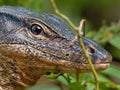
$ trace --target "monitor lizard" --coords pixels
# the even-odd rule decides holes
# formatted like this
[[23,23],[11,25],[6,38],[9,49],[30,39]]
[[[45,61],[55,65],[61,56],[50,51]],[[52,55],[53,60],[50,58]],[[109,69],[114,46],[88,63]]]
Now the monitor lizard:
[[[64,20],[57,16],[52,14],[38,13],[29,9],[28,9],[21,7],[1,6],[0,9],[0,90],[21,90],[27,87],[34,85],[41,76],[42,75],[46,72],[68,73],[85,72],[90,72],[91,70],[87,61],[86,60],[77,40],[74,42],[72,46],[71,47],[70,42],[74,39],[75,35],[71,30],[69,26],[66,24]],[[109,67],[112,57],[109,52],[108,52],[104,49],[98,44],[94,41],[88,38],[84,37],[82,37],[83,42],[88,53],[96,70],[99,71],[99,70],[103,70]]]

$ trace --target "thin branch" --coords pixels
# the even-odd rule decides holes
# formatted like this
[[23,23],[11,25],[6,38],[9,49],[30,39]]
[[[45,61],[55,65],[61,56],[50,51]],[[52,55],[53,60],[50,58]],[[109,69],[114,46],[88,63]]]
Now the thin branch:
[[55,13],[65,20],[66,21],[67,21],[72,28],[77,31],[78,29],[69,19],[69,18],[62,14],[62,12],[61,14],[57,8],[56,4],[55,4],[54,0],[50,0],[51,4],[54,9]]
[[86,51],[85,47],[82,41],[81,34],[82,29],[84,26],[86,21],[84,19],[82,20],[81,20],[78,32],[78,40],[83,52],[85,56],[87,61],[88,61],[89,64],[95,79],[96,83],[96,90],[99,90],[99,79],[97,75],[97,73],[94,67],[88,54]]
[[67,74],[67,77],[64,75],[61,76],[66,80],[69,85],[71,82],[70,76]]
[[97,75],[96,71],[93,65],[87,52],[86,51],[84,44],[83,44],[81,36],[83,35],[82,30],[83,27],[84,29],[84,35],[85,33],[85,20],[83,20],[85,19],[81,20],[80,25],[81,26],[77,27],[70,21],[68,17],[67,17],[61,13],[59,11],[57,8],[56,4],[55,4],[54,0],[50,0],[51,4],[52,5],[54,10],[57,15],[58,15],[66,21],[67,21],[70,26],[78,33],[78,40],[83,52],[85,56],[87,61],[88,61],[89,64],[95,79],[96,83],[96,90],[99,90],[99,79]]

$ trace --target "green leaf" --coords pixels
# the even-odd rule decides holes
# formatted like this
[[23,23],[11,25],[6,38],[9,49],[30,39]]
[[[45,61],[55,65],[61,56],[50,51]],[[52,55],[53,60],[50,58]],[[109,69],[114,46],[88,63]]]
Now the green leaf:
[[87,82],[83,83],[79,82],[73,82],[75,83],[70,83],[69,86],[70,90],[94,90],[95,88],[95,83],[91,82]]
[[82,86],[80,82],[73,82],[75,83],[70,83],[69,86],[70,90],[77,90],[81,89],[85,90],[85,87],[83,85]]
[[120,79],[120,67],[115,66],[111,65],[112,66],[107,69],[108,70],[102,71],[102,72],[109,75],[117,78]]
[[110,44],[119,49],[120,49],[120,36],[116,36],[112,38],[109,40],[109,42]]
[[61,75],[58,73],[55,74],[51,72],[48,74],[46,74],[47,78],[51,79],[55,79],[59,76]]
[[119,90],[119,89],[116,84],[113,84],[115,83],[108,81],[110,82],[102,82],[101,80],[100,85],[100,90]]

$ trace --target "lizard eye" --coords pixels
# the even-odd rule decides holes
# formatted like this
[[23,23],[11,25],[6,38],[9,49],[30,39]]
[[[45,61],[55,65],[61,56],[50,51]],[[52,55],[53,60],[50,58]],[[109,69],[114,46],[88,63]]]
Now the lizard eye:
[[33,24],[31,27],[31,32],[36,35],[39,35],[42,31],[43,30],[42,27],[36,24]]

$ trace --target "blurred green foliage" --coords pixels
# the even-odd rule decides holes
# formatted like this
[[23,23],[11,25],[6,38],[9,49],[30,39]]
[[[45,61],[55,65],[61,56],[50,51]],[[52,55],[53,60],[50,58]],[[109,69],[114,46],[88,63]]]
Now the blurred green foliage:
[[[120,23],[118,22],[120,17],[120,12],[119,14],[120,6],[120,0],[101,0],[97,1],[93,0],[56,0],[56,3],[61,12],[62,12],[66,15],[77,25],[79,25],[79,21],[83,18],[87,19],[87,31],[86,36],[93,39],[98,42],[106,48],[113,56],[113,62],[115,62],[110,68],[104,71],[100,72],[99,71],[100,83],[100,90],[120,90]],[[49,86],[42,86],[38,85],[31,88],[25,89],[28,90],[94,90],[95,86],[95,82],[93,77],[91,73],[81,73],[80,76],[80,82],[76,82],[75,75],[73,74],[68,74],[60,75],[53,84],[55,85]],[[49,0],[0,0],[0,5],[20,6],[33,9],[34,10],[40,12],[53,13],[52,7],[51,6],[49,2]],[[50,77],[54,78],[56,76],[52,74]],[[68,75],[69,75],[70,81],[69,83],[68,79]],[[56,84],[54,84],[54,83],[58,83]],[[117,60],[117,64],[116,62]]]

